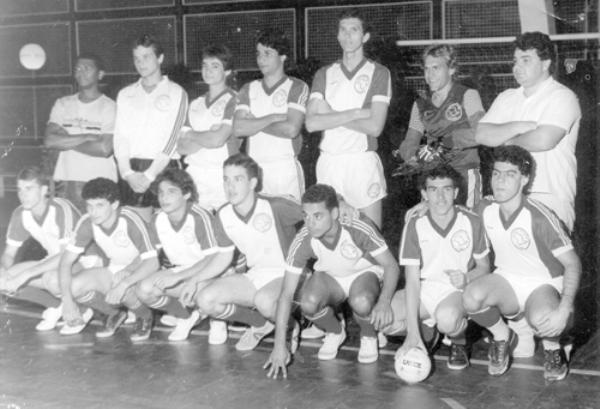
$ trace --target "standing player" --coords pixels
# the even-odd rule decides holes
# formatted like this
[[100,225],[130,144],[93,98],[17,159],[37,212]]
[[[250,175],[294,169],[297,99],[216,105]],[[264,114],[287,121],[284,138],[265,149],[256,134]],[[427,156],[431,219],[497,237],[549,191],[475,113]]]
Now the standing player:
[[140,76],[138,81],[122,89],[117,96],[117,111],[114,138],[114,151],[121,177],[121,204],[136,207],[145,220],[149,221],[153,206],[158,207],[156,197],[149,189],[151,183],[160,172],[168,166],[179,167],[178,156],[176,151],[177,137],[184,122],[187,111],[187,95],[184,90],[161,73],[161,65],[164,60],[163,50],[157,41],[149,35],[145,35],[136,40],[133,47],[133,56],[135,67]]
[[310,132],[324,131],[320,147],[321,153],[318,160],[316,170],[318,182],[333,186],[351,206],[362,211],[381,227],[382,215],[381,201],[386,195],[386,185],[382,163],[376,152],[377,138],[383,130],[391,97],[390,73],[386,68],[365,58],[363,46],[370,38],[370,29],[358,11],[354,9],[343,13],[339,20],[338,39],[343,51],[342,60],[320,69],[315,75],[307,109],[306,127]]
[[523,315],[542,341],[545,351],[544,378],[551,381],[564,379],[568,371],[568,362],[564,351],[559,344],[559,338],[566,328],[573,312],[573,305],[581,273],[581,264],[568,236],[557,216],[542,203],[527,197],[526,193],[532,182],[534,163],[532,155],[520,146],[496,147],[491,183],[495,201],[484,208],[482,214],[484,225],[495,255],[496,271],[467,285],[464,294],[464,305],[473,320],[490,331],[494,338],[490,345],[488,372],[492,375],[502,375],[509,367],[512,352],[517,340],[516,334],[508,327],[502,318],[513,319]]
[[308,87],[303,81],[285,75],[285,63],[293,56],[289,40],[280,30],[265,30],[259,36],[256,43],[257,64],[263,76],[263,79],[253,81],[243,86],[239,93],[233,126],[234,137],[248,137],[247,153],[259,164],[263,171],[263,193],[275,195],[287,195],[299,200],[304,190],[304,175],[297,157],[302,145],[302,138],[300,133],[304,120],[306,102],[308,95]]
[[265,367],[270,365],[269,376],[276,378],[280,369],[286,378],[286,366],[289,362],[290,357],[285,344],[285,335],[291,307],[300,276],[310,259],[315,259],[314,272],[302,288],[300,304],[302,311],[313,323],[326,331],[324,342],[318,353],[319,360],[330,360],[335,358],[339,348],[346,338],[346,332],[334,312],[346,299],[354,313],[354,317],[360,328],[361,337],[358,361],[362,363],[374,363],[378,358],[378,343],[376,331],[389,325],[393,318],[390,304],[398,281],[399,267],[381,235],[367,218],[352,219],[349,224],[342,224],[339,219],[339,205],[336,192],[330,185],[315,184],[303,194],[302,203],[305,225],[296,236],[289,249],[284,283],[277,309],[277,330],[273,351]]
[[439,141],[444,148],[465,149],[451,160],[452,167],[460,172],[466,187],[459,190],[459,203],[464,203],[471,208],[478,202],[481,194],[481,176],[479,170],[479,159],[475,137],[476,126],[484,111],[478,91],[467,87],[454,80],[458,68],[454,48],[444,44],[434,44],[426,49],[423,53],[424,77],[430,91],[421,93],[413,105],[409,123],[409,128],[399,150],[402,158],[408,162],[414,160],[422,138],[425,133],[428,144]]
[[[198,194],[192,178],[186,171],[178,169],[167,169],[158,175],[155,184],[161,210],[153,216],[152,226],[165,253],[174,268],[159,270],[141,281],[136,288],[137,297],[147,306],[164,311],[177,319],[175,328],[167,338],[171,341],[182,341],[187,339],[191,330],[200,318],[200,313],[196,308],[190,313],[180,299],[187,284],[193,279],[194,292],[200,289],[226,270],[232,260],[233,246],[226,249],[220,249],[218,239],[223,242],[223,233],[214,230],[214,218],[208,211],[194,204],[198,201]],[[209,339],[210,344],[225,342],[227,333],[222,331],[218,334],[210,328]]]
[[238,140],[231,137],[232,131],[232,121],[235,108],[236,95],[234,91],[226,85],[227,79],[232,75],[232,55],[228,47],[217,45],[206,47],[202,52],[202,79],[209,87],[208,92],[191,102],[188,117],[188,124],[191,128],[184,131],[178,142],[178,152],[183,155],[187,155],[185,161],[189,165],[186,169],[193,179],[198,190],[199,202],[200,206],[210,210],[216,210],[226,202],[223,186],[223,162],[231,155],[239,151]]
[[[134,312],[137,318],[135,333],[131,337],[132,341],[144,340],[149,337],[152,325],[152,312],[140,302],[132,288],[135,284],[153,272],[158,270],[158,260],[155,248],[155,240],[151,238],[145,223],[137,213],[129,208],[120,206],[118,184],[104,178],[97,178],[85,183],[82,193],[88,211],[78,224],[73,242],[68,245],[61,258],[59,269],[60,287],[63,304],[63,317],[66,323],[59,333],[66,335],[79,333],[93,317],[93,308],[107,315],[105,328],[95,334],[98,338],[111,337],[126,318],[126,312],[118,307],[122,304]],[[77,258],[92,242],[96,243],[107,256],[109,263],[107,267],[87,269],[73,276],[73,263]],[[81,313],[78,304],[90,307]]]
[[51,111],[45,134],[45,147],[60,150],[54,173],[54,180],[59,182],[56,187],[56,194],[67,199],[77,206],[79,210],[85,211],[85,203],[81,197],[81,190],[85,182],[97,177],[105,177],[117,182],[117,172],[113,156],[113,131],[115,119],[115,102],[103,94],[99,88],[99,82],[104,76],[101,59],[93,55],[79,55],[75,67],[75,79],[78,85],[78,93],[60,98],[55,103]]
[[462,291],[468,283],[483,275],[489,273],[488,248],[482,221],[478,216],[456,205],[461,175],[450,166],[444,165],[427,172],[421,176],[421,193],[428,209],[424,215],[413,215],[404,228],[399,255],[400,265],[405,265],[406,284],[405,289],[396,293],[392,305],[394,312],[394,324],[383,330],[392,334],[398,330],[406,328],[407,334],[404,343],[397,352],[399,356],[414,347],[426,348],[419,332],[419,321],[430,327],[436,325],[438,330],[447,335],[451,341],[450,354],[447,363],[448,368],[458,370],[466,368],[469,364],[465,333],[467,326],[467,315],[462,304]]
[[[62,314],[62,307],[59,296],[57,271],[61,254],[71,237],[80,215],[76,208],[68,200],[48,197],[49,178],[36,167],[29,167],[20,171],[17,177],[18,196],[21,204],[12,214],[7,231],[6,247],[0,260],[0,290],[12,297],[29,301],[44,306],[43,319],[35,328],[39,331],[45,331],[54,329]],[[46,258],[38,261],[27,261],[15,264],[15,257],[20,246],[31,236],[38,241],[48,254]]]
[[219,319],[245,323],[251,326],[242,336],[236,345],[236,349],[242,351],[252,350],[257,346],[261,339],[273,331],[276,305],[281,289],[285,267],[285,254],[296,232],[296,227],[302,220],[301,208],[296,202],[280,197],[265,197],[258,194],[261,188],[261,178],[259,166],[253,159],[243,154],[236,154],[227,159],[224,164],[224,189],[229,203],[218,211],[217,217],[229,239],[247,259],[248,272],[244,274],[235,274],[219,278],[199,292],[195,300],[201,311]]

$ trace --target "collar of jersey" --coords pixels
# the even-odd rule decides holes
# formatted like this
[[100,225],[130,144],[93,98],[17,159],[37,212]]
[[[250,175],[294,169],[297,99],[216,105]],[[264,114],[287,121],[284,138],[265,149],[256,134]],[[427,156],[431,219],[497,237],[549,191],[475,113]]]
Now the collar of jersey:
[[205,104],[208,109],[224,95],[230,92],[230,90],[227,86],[223,91],[216,96],[213,100],[210,100],[210,96],[209,92],[206,92],[205,97]]
[[185,223],[187,219],[189,213],[192,206],[188,203],[186,206],[186,209],[183,217],[181,221],[173,223],[166,213],[165,214],[169,223],[173,229],[174,230],[178,232],[183,226]]
[[232,204],[232,209],[234,213],[240,220],[246,224],[248,223],[255,211],[259,197],[256,194],[255,197],[254,202],[252,207],[246,216],[244,216],[238,213],[233,205]]
[[339,242],[341,235],[343,227],[342,227],[341,223],[338,223],[338,230],[334,239],[332,243],[330,243],[323,238],[325,237],[322,237],[318,239],[327,249],[332,250],[336,248]]
[[521,203],[517,209],[515,211],[509,218],[505,220],[502,213],[499,205],[498,209],[499,213],[499,217],[504,229],[504,230],[508,230],[511,226],[522,210],[524,208],[525,202],[528,199],[525,197],[523,197]]
[[167,75],[163,75],[161,79],[157,84],[155,88],[149,93],[146,93],[143,87],[142,82],[142,78],[140,77],[137,82],[136,84],[139,90],[143,90],[145,94],[150,95],[154,93],[165,84],[167,83],[168,79]]
[[38,219],[30,209],[29,211],[30,213],[32,218],[38,226],[42,226],[49,212],[51,201],[49,198],[46,204],[46,207],[40,219],[38,221]]
[[121,211],[123,210],[119,207],[117,210],[117,215],[114,224],[108,228],[104,228],[102,225],[98,225],[98,226],[106,235],[110,236],[116,229],[119,223],[119,220],[121,216]]
[[266,84],[264,80],[265,79],[261,79],[261,85],[264,91],[267,95],[271,95],[276,89],[288,79],[288,75],[284,75],[280,80],[276,82],[273,86],[269,88]]
[[351,71],[349,71],[346,67],[343,62],[343,60],[340,60],[339,62],[341,69],[341,70],[348,80],[351,80],[358,71],[367,63],[367,59],[363,58],[359,64]]
[[428,210],[426,214],[430,223],[433,228],[440,236],[445,237],[447,236],[450,231],[451,231],[456,221],[458,214],[458,210],[455,205],[454,209],[454,213],[453,217],[445,228],[441,228],[433,219],[431,215],[431,212]]

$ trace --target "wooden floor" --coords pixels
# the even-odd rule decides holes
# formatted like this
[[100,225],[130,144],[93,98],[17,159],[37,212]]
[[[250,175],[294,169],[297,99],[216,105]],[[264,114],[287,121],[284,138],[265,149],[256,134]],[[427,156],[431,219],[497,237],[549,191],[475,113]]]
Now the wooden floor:
[[127,336],[132,328],[123,326],[112,339],[104,340],[96,339],[94,333],[100,323],[96,319],[81,335],[61,336],[58,332],[38,333],[33,329],[41,314],[40,309],[32,306],[4,302],[0,311],[0,409],[75,409],[210,408],[245,409],[272,408],[373,408],[447,408],[451,409],[474,408],[600,408],[600,337],[596,334],[574,352],[572,370],[566,380],[547,384],[542,377],[542,352],[538,349],[536,358],[516,360],[507,374],[496,379],[487,375],[485,343],[481,340],[475,344],[471,367],[463,371],[449,371],[445,364],[447,349],[443,345],[436,354],[434,373],[424,382],[415,386],[406,385],[394,374],[393,353],[399,344],[389,343],[376,364],[362,365],[356,362],[356,335],[351,336],[335,360],[327,362],[317,361],[316,354],[320,341],[303,342],[286,380],[271,380],[266,378],[262,366],[271,348],[271,339],[266,339],[255,351],[240,353],[233,346],[239,334],[231,332],[227,344],[218,346],[207,345],[206,322],[196,328],[187,342],[169,343],[166,338],[169,330],[159,326],[148,341],[133,345]]

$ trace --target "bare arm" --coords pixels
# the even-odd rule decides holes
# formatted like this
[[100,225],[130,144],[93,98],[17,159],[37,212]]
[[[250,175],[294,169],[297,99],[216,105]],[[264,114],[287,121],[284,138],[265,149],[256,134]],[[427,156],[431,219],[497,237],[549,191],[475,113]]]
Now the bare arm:
[[205,265],[200,268],[195,269],[192,275],[192,280],[197,283],[214,278],[220,275],[228,268],[231,263],[233,259],[233,250],[229,251],[219,252],[215,254],[209,259]]
[[487,254],[484,258],[475,258],[475,263],[476,263],[475,267],[471,270],[467,272],[466,277],[467,283],[471,282],[482,276],[490,273],[490,267],[489,258]]
[[95,157],[109,157],[113,152],[113,134],[95,134],[91,133],[73,134],[68,134],[64,128],[57,124],[53,123],[49,123],[46,128],[45,139],[44,143],[46,147],[63,151],[66,150],[74,150]]
[[507,145],[516,145],[522,147],[531,152],[537,152],[546,151],[554,148],[566,134],[565,130],[559,127],[551,125],[540,125],[533,130],[517,135],[506,142]]
[[535,129],[537,125],[535,122],[525,121],[513,121],[500,124],[478,122],[474,140],[479,144],[487,146],[494,147],[502,145],[514,137],[522,133],[528,132]]
[[178,145],[177,149],[180,154],[185,155],[192,154],[203,148],[213,149],[214,148],[218,148],[224,145],[232,134],[232,126],[227,124],[220,124],[213,129],[206,131],[200,131],[188,130],[182,133],[178,141]]
[[6,270],[13,266],[14,264],[14,260],[19,247],[14,246],[7,244],[5,249],[0,259],[0,270]]
[[411,128],[409,128],[404,139],[400,145],[399,148],[400,155],[404,161],[408,161],[415,156],[420,144],[423,134]]
[[264,132],[274,136],[288,139],[292,139],[298,136],[301,130],[305,117],[304,113],[295,109],[288,109],[285,120],[275,122],[264,128]]
[[419,266],[406,266],[405,269],[406,283],[405,287],[406,295],[406,310],[407,336],[401,348],[405,352],[412,347],[419,346],[424,349],[424,345],[420,335],[420,311],[420,292],[421,288],[420,281],[420,270]]
[[579,286],[581,271],[581,261],[573,249],[557,257],[559,261],[563,264],[564,268],[563,289],[561,297],[561,302],[559,308],[565,311],[573,312],[574,299]]
[[345,126],[349,123],[355,120],[369,118],[371,114],[369,109],[353,109],[337,112],[338,111],[333,111],[327,102],[318,98],[314,98],[309,100],[307,107],[306,122],[306,127],[309,132],[313,132],[336,128],[341,126]]
[[345,127],[372,137],[379,137],[385,125],[389,104],[383,102],[373,101],[371,106],[368,117],[354,120],[345,125]]
[[234,137],[246,137],[251,136],[261,131],[276,122],[287,120],[287,114],[271,114],[259,118],[253,117],[249,111],[239,110],[234,113],[233,128],[233,133]]

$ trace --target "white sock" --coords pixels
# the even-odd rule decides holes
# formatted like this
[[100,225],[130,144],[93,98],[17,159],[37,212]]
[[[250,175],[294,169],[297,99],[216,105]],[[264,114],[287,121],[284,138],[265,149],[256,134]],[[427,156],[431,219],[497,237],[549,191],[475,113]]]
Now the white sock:
[[487,328],[492,334],[495,341],[507,341],[509,337],[509,328],[505,322],[501,319],[497,322],[497,323]]
[[546,350],[555,350],[560,349],[560,345],[558,341],[552,340],[543,339],[542,342],[545,351]]

